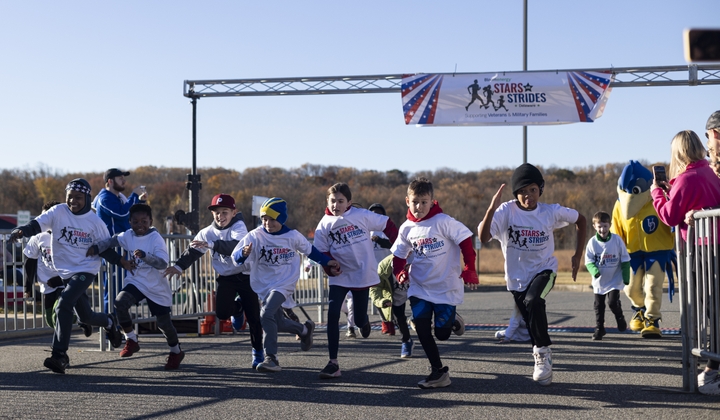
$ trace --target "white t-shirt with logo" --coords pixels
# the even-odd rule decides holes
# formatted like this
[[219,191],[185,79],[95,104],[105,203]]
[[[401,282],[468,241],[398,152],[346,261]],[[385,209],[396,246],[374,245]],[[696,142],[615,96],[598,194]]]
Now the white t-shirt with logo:
[[374,251],[374,243],[371,239],[370,231],[384,231],[389,217],[364,209],[351,207],[342,216],[324,215],[316,228],[314,240],[314,246],[321,252],[330,252],[333,259],[339,262],[342,273],[337,276],[329,277],[329,284],[351,288],[363,288],[373,286],[379,283],[377,272],[378,263]]
[[399,258],[406,259],[413,253],[414,259],[410,267],[408,297],[416,297],[437,304],[446,304],[456,306],[463,304],[464,290],[463,280],[460,276],[462,271],[460,243],[466,239],[472,236],[472,232],[463,224],[442,212],[430,218],[416,222],[408,220],[401,225],[397,239],[391,249],[392,253]]
[[82,272],[97,274],[100,269],[102,257],[96,255],[90,257],[86,256],[87,249],[96,244],[110,237],[107,227],[101,219],[92,211],[79,215],[74,214],[64,202],[55,206],[43,213],[35,219],[43,231],[51,230],[51,250],[53,261],[53,265],[62,279],[69,279],[74,274]]
[[285,296],[286,302],[290,301],[300,275],[300,269],[302,258],[300,254],[309,255],[312,251],[312,245],[304,236],[294,229],[284,233],[275,235],[268,233],[263,227],[258,227],[245,236],[237,245],[232,254],[233,259],[240,257],[245,246],[252,244],[252,249],[244,265],[250,265],[250,281],[251,287],[258,295],[261,300],[265,299],[271,291],[278,291]]
[[[217,229],[214,223],[198,232],[194,240],[206,242],[210,244],[218,240],[228,241],[237,240],[242,240],[248,233],[245,223],[241,220],[239,220],[231,226],[225,229]],[[212,251],[212,265],[217,274],[223,276],[228,276],[240,273],[249,273],[249,267],[235,264],[231,256],[222,255],[208,248],[194,248],[203,253]]]
[[59,275],[53,266],[51,244],[51,235],[47,232],[43,232],[30,238],[23,251],[26,257],[38,260],[37,269],[37,279],[40,284],[40,291],[44,294],[48,294],[56,290],[56,288],[48,286],[47,281],[51,278]]
[[576,222],[579,214],[576,210],[555,204],[538,203],[536,209],[528,211],[521,209],[518,205],[516,200],[511,200],[500,205],[494,214],[490,230],[492,237],[500,242],[505,259],[505,276],[508,291],[525,291],[533,277],[542,271],[547,270],[557,271],[557,259],[553,256],[554,248],[554,240],[553,231]]
[[141,258],[135,258],[133,254],[135,250],[141,250],[158,258],[164,261],[166,266],[169,258],[164,238],[154,229],[143,236],[137,236],[133,230],[128,230],[117,235],[117,239],[120,246],[129,253],[129,258],[133,259],[137,266],[133,273],[128,271],[124,281],[124,286],[132,284],[150,300],[159,305],[167,307],[171,306],[172,302],[172,291],[168,280],[163,274],[164,269],[157,269],[147,264]]
[[611,234],[610,238],[605,242],[599,241],[595,235],[589,240],[586,248],[585,259],[586,265],[591,262],[595,264],[599,270],[600,276],[592,279],[593,293],[603,295],[612,290],[622,290],[624,286],[622,275],[621,263],[631,261],[624,241],[617,235]]

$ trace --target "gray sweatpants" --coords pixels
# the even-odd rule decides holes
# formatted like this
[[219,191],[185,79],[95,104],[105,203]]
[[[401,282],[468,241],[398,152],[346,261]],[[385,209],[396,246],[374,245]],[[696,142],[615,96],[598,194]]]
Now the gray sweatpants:
[[301,334],[303,330],[303,325],[284,316],[282,309],[282,305],[286,299],[282,293],[275,291],[271,291],[267,297],[263,300],[261,311],[261,322],[263,330],[263,345],[266,356],[267,354],[277,355],[277,340],[278,332],[286,332],[296,334]]

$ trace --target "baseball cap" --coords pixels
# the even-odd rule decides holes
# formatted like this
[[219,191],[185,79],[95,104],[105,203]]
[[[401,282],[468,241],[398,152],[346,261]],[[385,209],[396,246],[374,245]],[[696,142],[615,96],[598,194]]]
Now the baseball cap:
[[104,177],[106,183],[109,179],[114,178],[118,176],[129,176],[131,172],[125,171],[125,172],[120,170],[116,168],[111,168],[106,171]]
[[211,204],[208,208],[209,210],[213,210],[218,207],[224,207],[232,209],[236,209],[235,202],[234,198],[232,196],[225,194],[218,194],[213,197]]
[[712,114],[711,115],[707,121],[705,130],[708,131],[708,130],[720,128],[720,110],[716,111]]

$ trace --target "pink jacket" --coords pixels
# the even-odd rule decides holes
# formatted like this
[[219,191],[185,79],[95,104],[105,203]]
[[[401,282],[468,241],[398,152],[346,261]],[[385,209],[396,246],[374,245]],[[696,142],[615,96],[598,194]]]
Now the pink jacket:
[[685,171],[669,182],[672,186],[668,201],[660,188],[652,189],[653,204],[661,221],[669,226],[679,226],[683,240],[686,240],[688,227],[684,221],[686,213],[691,210],[707,209],[720,206],[720,179],[713,171],[706,160],[701,160],[689,164]]

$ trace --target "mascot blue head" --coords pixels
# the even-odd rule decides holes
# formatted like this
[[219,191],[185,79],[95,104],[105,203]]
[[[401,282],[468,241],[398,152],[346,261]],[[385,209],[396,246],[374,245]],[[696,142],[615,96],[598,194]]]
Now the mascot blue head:
[[650,170],[649,170],[637,161],[630,160],[629,164],[625,166],[618,181],[618,188],[629,194],[639,194],[648,190],[653,182],[653,176]]

